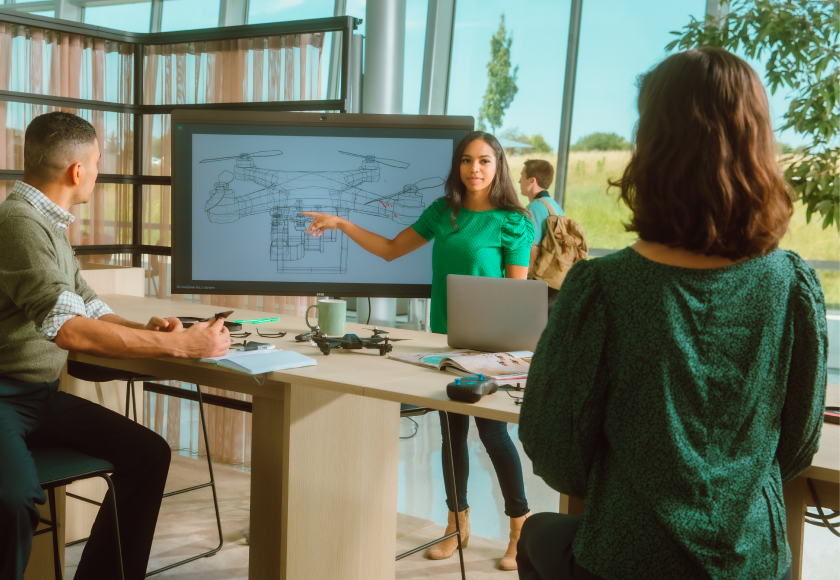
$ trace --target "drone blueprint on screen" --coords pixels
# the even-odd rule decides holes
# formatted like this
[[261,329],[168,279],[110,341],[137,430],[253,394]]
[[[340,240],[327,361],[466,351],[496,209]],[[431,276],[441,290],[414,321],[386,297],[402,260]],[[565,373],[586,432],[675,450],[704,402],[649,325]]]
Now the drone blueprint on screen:
[[431,244],[389,263],[365,251],[336,229],[316,238],[305,234],[311,218],[302,214],[305,210],[341,216],[363,228],[391,239],[412,224],[433,201],[444,195],[443,185],[451,164],[452,141],[447,139],[420,139],[364,137],[232,135],[193,134],[192,186],[193,279],[200,280],[282,281],[296,282],[318,280],[325,282],[431,284]]

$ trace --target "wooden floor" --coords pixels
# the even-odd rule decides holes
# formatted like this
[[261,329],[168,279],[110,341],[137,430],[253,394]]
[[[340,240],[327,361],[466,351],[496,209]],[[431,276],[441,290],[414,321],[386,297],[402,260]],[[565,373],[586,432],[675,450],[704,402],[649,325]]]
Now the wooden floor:
[[[160,574],[154,578],[186,580],[245,580],[248,576],[248,547],[241,532],[249,526],[250,477],[247,473],[214,464],[225,543],[223,549],[213,557],[200,559]],[[215,547],[218,543],[210,490],[204,489],[164,499],[150,561],[150,569],[155,569]],[[506,548],[506,544],[473,536],[465,553],[469,580],[493,578],[515,580],[517,576],[515,572],[505,572],[495,568]],[[457,556],[445,561],[426,560],[421,553],[397,562],[396,579],[453,580],[461,578]],[[406,551],[442,535],[443,529],[430,521],[399,513],[397,528],[397,551]],[[167,484],[167,491],[195,485],[208,480],[206,462],[174,454]],[[67,547],[66,564],[66,580],[73,580],[83,545]]]

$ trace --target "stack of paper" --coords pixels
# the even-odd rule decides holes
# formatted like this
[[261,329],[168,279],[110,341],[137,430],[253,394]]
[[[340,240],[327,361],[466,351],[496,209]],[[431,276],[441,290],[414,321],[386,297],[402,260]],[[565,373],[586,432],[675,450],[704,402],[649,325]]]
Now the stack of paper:
[[200,362],[206,362],[237,371],[253,375],[275,371],[317,365],[317,360],[293,351],[277,350],[257,350],[241,352],[230,352],[225,356],[201,359]]

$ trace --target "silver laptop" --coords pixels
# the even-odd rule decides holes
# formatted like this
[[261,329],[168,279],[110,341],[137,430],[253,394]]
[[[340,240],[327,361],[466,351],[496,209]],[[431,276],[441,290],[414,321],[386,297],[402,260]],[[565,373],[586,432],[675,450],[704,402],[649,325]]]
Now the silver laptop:
[[453,348],[463,348],[491,352],[503,352],[525,350],[534,351],[547,322],[548,287],[545,281],[455,275],[449,274],[447,278],[448,345]]

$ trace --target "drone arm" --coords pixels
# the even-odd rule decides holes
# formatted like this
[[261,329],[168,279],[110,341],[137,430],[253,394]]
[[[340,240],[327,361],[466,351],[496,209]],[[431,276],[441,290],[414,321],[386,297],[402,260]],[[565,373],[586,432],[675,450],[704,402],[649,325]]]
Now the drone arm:
[[392,240],[366,230],[354,224],[348,220],[334,215],[311,212],[303,212],[304,215],[316,218],[310,223],[307,233],[316,237],[322,235],[325,230],[339,229],[365,250],[389,262],[422,247],[428,242],[410,226],[401,232]]

